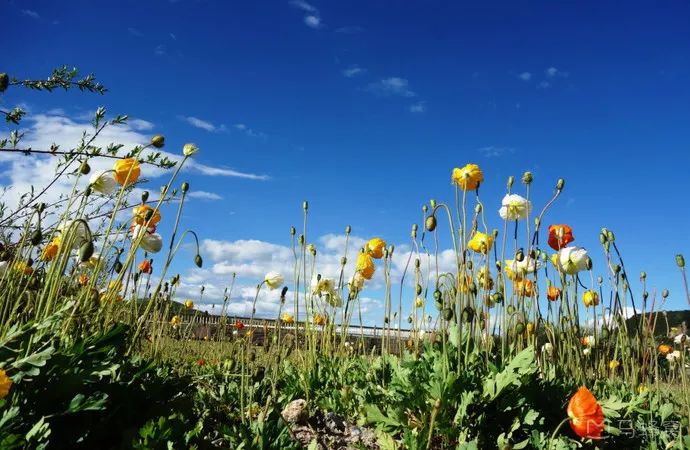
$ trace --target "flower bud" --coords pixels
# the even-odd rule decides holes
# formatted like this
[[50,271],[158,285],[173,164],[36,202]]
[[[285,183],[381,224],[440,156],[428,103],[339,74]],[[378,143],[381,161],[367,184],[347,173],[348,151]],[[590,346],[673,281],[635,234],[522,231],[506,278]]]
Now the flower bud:
[[412,227],[411,236],[416,239],[418,227],[417,224],[413,224]]
[[587,270],[592,270],[593,264],[592,260],[588,255],[585,260],[585,266]]
[[662,298],[666,299],[669,295],[669,290],[667,289],[663,289],[662,292]]
[[307,249],[311,254],[315,256],[317,252],[316,248],[314,244],[308,244]]
[[643,281],[646,279],[646,272],[642,271],[640,274],[640,280]]
[[435,209],[437,204],[436,200],[434,199],[430,199],[430,205],[432,209]]
[[141,195],[141,200],[142,204],[146,204],[146,201],[147,203],[149,196],[149,192],[147,191],[143,191]]
[[391,257],[393,255],[394,249],[394,245],[389,245],[388,249],[388,253]]
[[600,276],[598,276],[597,279],[598,284],[601,285],[603,282],[603,278]]
[[293,237],[296,234],[296,230],[294,226],[291,226],[290,229],[290,233]]
[[303,209],[305,212],[308,211],[309,204],[308,206],[308,201],[304,201],[303,204]]
[[558,191],[562,191],[565,182],[564,179],[561,178],[557,180],[556,188]]
[[498,229],[493,229],[492,232],[493,239],[496,240],[497,237],[499,232]]
[[345,266],[347,263],[347,258],[343,256],[340,261],[342,266]]
[[189,188],[189,183],[187,182],[183,182],[181,186],[181,191],[184,195],[185,194],[188,192]]
[[533,179],[533,175],[530,171],[526,171],[523,175],[522,177],[522,181],[523,183],[528,185],[532,183]]
[[425,216],[428,210],[428,207],[425,203],[422,207],[422,210],[424,214]]
[[39,214],[43,213],[45,210],[47,206],[45,203],[41,202],[36,205],[36,209]]
[[435,215],[431,215],[426,218],[425,222],[425,226],[427,230],[427,231],[432,232],[436,229],[437,223]]
[[0,73],[0,93],[4,92],[7,88],[9,85],[9,76],[5,73]]
[[472,260],[470,260],[466,262],[466,266],[468,270],[472,271],[473,267],[473,263]]
[[676,262],[679,268],[684,268],[685,266],[685,262],[684,258],[682,254],[677,254],[676,257]]
[[515,258],[516,261],[521,262],[524,260],[524,251],[521,247],[516,253]]
[[647,298],[648,300],[649,294],[647,291],[644,291],[643,294],[643,298],[646,302]]
[[614,273],[617,274],[621,271],[621,266],[617,264],[616,263],[613,267]]
[[79,250],[79,258],[80,262],[86,262],[90,259],[94,252],[94,246],[92,242],[88,241],[81,245],[81,246]]
[[421,294],[423,289],[421,285],[419,284],[417,284],[416,287],[416,295],[420,295]]
[[508,177],[507,186],[508,189],[511,189],[514,182],[514,175],[513,177],[512,175]]
[[420,267],[421,263],[419,258],[415,258],[415,266],[418,270]]
[[87,161],[85,159],[81,164],[79,170],[82,175],[87,175],[89,172],[90,174],[91,169]]
[[607,243],[607,238],[606,234],[602,232],[602,233],[599,234],[599,239],[601,244],[603,245]]
[[476,214],[480,214],[482,210],[482,206],[481,204],[477,204],[475,207],[475,212]]
[[442,310],[442,315],[444,320],[449,321],[451,321],[453,317],[453,311],[452,309],[447,307]]
[[203,260],[201,256],[202,255],[197,254],[194,259],[194,260],[195,265],[199,268],[202,268],[203,264]]
[[305,238],[303,234],[300,234],[298,238],[298,241],[300,245],[304,245],[305,241]]
[[40,229],[37,229],[32,233],[30,241],[33,246],[36,246],[40,244],[42,240],[42,233]]
[[164,136],[160,135],[156,135],[152,137],[150,142],[153,147],[157,148],[161,148],[165,145],[165,140]]
[[607,240],[611,242],[614,242],[615,240],[615,236],[613,232],[609,230],[607,232]]
[[351,232],[351,227],[349,224],[345,229],[345,232],[348,236]]
[[284,300],[288,291],[288,286],[284,286],[282,289],[280,297],[283,301]]
[[114,272],[116,273],[120,273],[123,268],[123,265],[119,259],[117,259],[114,264],[113,267]]

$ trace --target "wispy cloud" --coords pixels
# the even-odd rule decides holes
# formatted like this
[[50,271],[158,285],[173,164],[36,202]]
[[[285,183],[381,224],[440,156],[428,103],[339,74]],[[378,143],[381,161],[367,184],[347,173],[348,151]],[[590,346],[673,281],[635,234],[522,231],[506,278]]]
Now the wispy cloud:
[[511,147],[488,146],[477,149],[484,157],[489,158],[493,158],[500,157],[507,154],[511,154],[515,152],[515,149]]
[[537,86],[538,88],[543,89],[547,89],[551,87],[551,83],[545,80],[543,81],[541,81]]
[[547,78],[552,78],[559,77],[566,78],[569,76],[569,72],[564,71],[560,70],[555,67],[551,66],[545,70],[545,74]]
[[425,113],[427,109],[426,104],[426,102],[422,101],[420,101],[409,106],[409,111],[413,113]]
[[312,15],[309,15],[304,17],[304,22],[308,27],[316,29],[321,27],[322,25],[320,17]]
[[166,54],[166,46],[162,44],[161,44],[157,46],[156,46],[154,50],[155,55],[160,56],[162,56]]
[[169,33],[170,38],[174,40],[177,40],[177,36],[173,33]]
[[324,25],[321,19],[318,9],[304,0],[293,0],[289,2],[291,6],[307,13],[304,17],[303,20],[306,26],[315,29],[322,28]]
[[222,200],[223,197],[217,194],[212,192],[202,191],[192,191],[187,194],[188,197],[204,200],[211,201]]
[[361,27],[357,26],[346,26],[338,28],[334,31],[337,33],[348,34],[357,34],[362,32],[365,30]]
[[242,178],[252,180],[266,181],[271,178],[267,175],[262,175],[243,172],[228,168],[223,168],[204,165],[199,163],[194,160],[189,160],[187,163],[187,167],[204,175],[211,176],[224,176]]
[[226,127],[223,125],[217,126],[209,121],[205,120],[192,116],[178,116],[179,119],[184,121],[194,127],[210,132],[217,132],[226,130]]
[[524,81],[530,81],[532,77],[532,74],[529,72],[524,72],[520,74],[517,77]]
[[302,10],[311,13],[318,13],[318,10],[312,5],[302,0],[293,0],[289,2],[291,6]]
[[357,65],[353,65],[343,70],[342,73],[345,77],[350,78],[351,78],[364,73],[366,70],[362,68]]
[[22,9],[21,12],[24,15],[30,17],[34,19],[40,19],[40,17],[39,13],[33,10],[27,9]]
[[257,131],[249,127],[243,123],[237,123],[233,125],[235,129],[241,132],[250,137],[266,139],[268,137],[265,133]]
[[143,32],[142,32],[136,28],[130,27],[127,30],[130,35],[137,37],[142,37],[144,36]]
[[368,85],[365,89],[378,95],[387,96],[415,97],[416,93],[410,89],[408,80],[400,77],[390,77]]

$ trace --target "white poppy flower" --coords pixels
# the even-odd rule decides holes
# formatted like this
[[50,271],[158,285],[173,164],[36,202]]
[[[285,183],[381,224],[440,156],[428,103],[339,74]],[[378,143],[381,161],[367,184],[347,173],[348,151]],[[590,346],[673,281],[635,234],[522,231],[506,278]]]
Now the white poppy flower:
[[591,353],[591,349],[590,348],[587,348],[583,349],[583,353],[586,357],[587,356]]
[[271,290],[279,288],[283,285],[284,277],[279,273],[274,271],[270,271],[272,272],[267,273],[264,280],[267,285]]
[[146,251],[150,253],[155,253],[159,252],[162,248],[163,243],[161,235],[157,233],[152,233],[146,232],[142,239],[140,243],[140,247]]
[[567,247],[562,249],[556,254],[552,260],[559,270],[569,275],[574,275],[581,271],[586,270],[589,259],[587,252],[584,248],[576,247]]
[[551,343],[547,342],[548,343],[543,344],[541,348],[542,353],[546,354],[550,357],[553,353],[553,346]]
[[690,344],[690,337],[682,333],[681,333],[674,337],[674,343],[678,345],[679,345],[684,341]]
[[515,194],[507,194],[502,201],[502,206],[499,210],[499,214],[503,220],[513,220],[526,219],[531,211],[532,207],[531,202],[519,195]]
[[525,256],[522,261],[512,260],[505,260],[506,268],[515,273],[521,275],[528,273],[533,273],[537,270],[541,268],[541,261]]
[[105,195],[112,194],[117,186],[117,182],[112,172],[113,171],[109,171],[99,170],[92,175],[90,179],[90,184],[92,189]]
[[57,229],[61,234],[61,242],[66,243],[68,238],[72,239],[72,248],[78,248],[88,241],[88,230],[83,221],[66,221]]
[[674,362],[681,357],[680,352],[677,350],[667,354],[666,357],[666,358],[670,363],[674,363]]

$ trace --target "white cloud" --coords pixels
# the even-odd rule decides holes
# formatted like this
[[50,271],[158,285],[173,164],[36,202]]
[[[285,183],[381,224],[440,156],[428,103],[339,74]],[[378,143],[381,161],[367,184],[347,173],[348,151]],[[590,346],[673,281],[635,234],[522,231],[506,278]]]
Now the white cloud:
[[188,197],[193,198],[204,200],[214,201],[217,200],[222,200],[223,197],[217,194],[212,192],[202,191],[192,191],[187,194]]
[[130,27],[127,30],[129,34],[130,34],[136,37],[142,37],[144,36],[143,32],[142,32],[136,28]]
[[304,17],[304,22],[308,27],[316,29],[320,28],[322,25],[320,17],[312,15],[308,15]]
[[177,36],[173,33],[169,33],[170,38],[174,40],[177,40]]
[[342,71],[343,75],[348,78],[351,78],[361,74],[365,72],[365,69],[361,68],[357,65],[353,65]]
[[161,44],[157,46],[156,46],[154,50],[155,55],[160,56],[162,56],[166,54],[166,46],[162,44]]
[[310,13],[318,13],[318,10],[313,6],[305,1],[301,0],[293,0],[288,3],[294,7]]
[[515,149],[511,147],[506,147],[488,146],[477,149],[485,157],[489,158],[502,156],[506,154],[511,154],[515,152]]
[[524,72],[520,74],[517,77],[524,81],[528,81],[532,78],[532,74],[529,72]]
[[413,113],[425,113],[427,109],[426,104],[426,102],[422,101],[420,101],[409,106],[409,111]]
[[257,131],[249,127],[243,123],[237,123],[233,125],[235,129],[241,132],[250,137],[266,139],[268,137],[265,133]]
[[551,78],[558,77],[566,78],[569,76],[569,72],[564,71],[560,70],[555,67],[551,66],[545,70],[545,74],[547,78]]
[[212,132],[221,131],[226,128],[222,125],[217,127],[210,122],[193,116],[179,116],[180,119],[197,128],[202,129],[206,131]]
[[547,89],[551,87],[551,83],[550,83],[547,81],[541,81],[538,85],[539,88],[543,89]]
[[410,89],[408,80],[400,77],[390,77],[368,85],[367,90],[383,96],[391,96],[414,97],[417,95]]
[[24,9],[20,12],[24,15],[30,17],[34,19],[40,19],[40,15],[36,11],[28,9]]

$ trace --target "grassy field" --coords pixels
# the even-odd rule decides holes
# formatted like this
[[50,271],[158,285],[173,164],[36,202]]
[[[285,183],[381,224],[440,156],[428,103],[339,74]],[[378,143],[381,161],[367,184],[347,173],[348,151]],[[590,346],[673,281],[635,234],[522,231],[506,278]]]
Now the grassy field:
[[[281,292],[280,310],[273,319],[281,326],[258,339],[254,326],[263,322],[256,314],[241,320],[225,318],[234,285],[229,284],[220,313],[223,333],[198,334],[191,317],[200,314],[193,302],[175,294],[180,278],[169,270],[182,243],[196,247],[195,266],[204,266],[197,235],[181,219],[190,185],[179,181],[180,170],[201,150],[189,143],[169,158],[162,134],[135,148],[103,147],[93,144],[102,132],[129,120],[99,108],[81,142],[66,143],[55,149],[27,149],[18,130],[0,142],[0,151],[29,158],[50,154],[56,167],[55,178],[72,182],[71,194],[47,204],[42,196],[51,187],[26,193],[15,208],[0,210],[0,449],[40,448],[99,449],[139,448],[254,449],[322,448],[463,449],[690,448],[687,313],[666,314],[658,308],[669,292],[654,300],[628,283],[639,274],[627,274],[613,231],[603,228],[599,237],[606,264],[595,278],[589,253],[574,245],[569,225],[546,223],[547,212],[566,187],[563,179],[545,188],[536,186],[531,173],[509,178],[500,211],[502,230],[487,228],[485,206],[499,201],[479,197],[484,167],[470,164],[450,169],[453,189],[423,206],[424,222],[411,228],[412,249],[403,281],[390,277],[394,247],[375,236],[362,248],[343,247],[339,278],[320,277],[318,249],[307,237],[308,202],[303,203],[304,228],[290,230],[295,257],[293,274],[268,273],[257,285],[256,298],[266,289]],[[0,73],[0,90],[28,88],[48,91],[60,87],[103,92],[94,77],[79,78],[77,72],[59,69],[45,80],[20,80]],[[382,321],[376,343],[363,343],[360,302],[376,270],[384,274]],[[169,171],[170,179],[158,194],[150,194],[141,173],[146,166]],[[451,243],[455,262],[452,272],[439,270],[439,238]],[[533,207],[529,194],[536,188],[553,190],[551,201]],[[2,111],[9,123],[20,124],[24,111]],[[166,202],[177,206],[177,215],[163,218],[160,209]],[[156,229],[162,220],[173,224],[173,233],[163,237]],[[684,257],[677,255],[678,275],[686,283]],[[356,259],[355,273],[346,273],[347,259]],[[106,161],[111,168],[95,172],[95,163]],[[631,306],[639,313],[631,320],[625,313]],[[154,271],[149,261],[154,253],[158,262]]]

